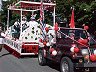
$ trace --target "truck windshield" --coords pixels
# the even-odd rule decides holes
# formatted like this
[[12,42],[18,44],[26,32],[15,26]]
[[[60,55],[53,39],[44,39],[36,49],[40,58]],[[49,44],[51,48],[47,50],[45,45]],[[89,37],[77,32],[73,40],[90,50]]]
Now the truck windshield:
[[[69,36],[70,37],[74,36],[75,39],[77,39],[81,38],[86,39],[88,36],[86,31],[81,29],[61,29],[60,31]],[[65,36],[61,34],[61,37],[63,37]]]

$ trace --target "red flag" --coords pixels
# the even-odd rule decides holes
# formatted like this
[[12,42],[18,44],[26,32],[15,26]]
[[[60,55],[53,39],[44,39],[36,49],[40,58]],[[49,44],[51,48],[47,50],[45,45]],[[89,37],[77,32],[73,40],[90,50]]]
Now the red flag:
[[75,28],[74,16],[74,10],[73,8],[72,12],[70,24],[70,26],[69,24],[70,28]]

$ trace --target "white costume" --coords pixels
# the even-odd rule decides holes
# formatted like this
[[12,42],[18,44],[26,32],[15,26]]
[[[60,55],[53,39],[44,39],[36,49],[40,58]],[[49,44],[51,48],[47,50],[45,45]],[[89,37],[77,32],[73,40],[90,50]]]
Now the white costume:
[[29,26],[33,26],[38,25],[38,22],[34,21],[29,21]]
[[17,21],[13,24],[17,27],[17,26],[21,24]]
[[28,26],[28,22],[26,21],[21,21],[22,26],[26,25],[27,26]]
[[34,27],[36,25],[38,25],[38,22],[36,22],[34,17],[31,17],[31,21],[29,21],[29,26],[33,26]]

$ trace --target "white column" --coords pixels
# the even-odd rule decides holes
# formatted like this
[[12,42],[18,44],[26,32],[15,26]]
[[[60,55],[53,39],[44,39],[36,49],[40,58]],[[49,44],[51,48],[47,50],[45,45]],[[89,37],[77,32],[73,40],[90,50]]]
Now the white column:
[[[22,32],[22,23],[20,24],[21,26],[19,27],[21,28],[20,31],[21,29],[20,33],[21,31],[20,35]],[[21,23],[22,21],[22,8],[21,10]]]

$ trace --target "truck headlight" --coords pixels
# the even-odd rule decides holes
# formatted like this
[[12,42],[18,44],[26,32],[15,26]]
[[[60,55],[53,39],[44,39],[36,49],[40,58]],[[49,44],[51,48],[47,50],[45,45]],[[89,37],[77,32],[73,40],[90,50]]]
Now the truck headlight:
[[94,55],[96,55],[96,48],[94,51]]
[[88,55],[89,53],[88,54],[88,49],[82,49],[81,51],[82,55]]

